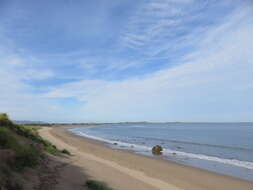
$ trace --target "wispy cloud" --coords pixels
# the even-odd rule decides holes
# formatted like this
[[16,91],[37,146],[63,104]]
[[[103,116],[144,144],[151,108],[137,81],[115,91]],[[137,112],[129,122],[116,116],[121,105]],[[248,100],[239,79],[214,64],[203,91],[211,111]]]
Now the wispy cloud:
[[[71,3],[70,12],[66,13],[66,4],[51,3],[50,15],[53,19],[49,20],[37,15],[32,10],[38,10],[37,4],[33,9],[28,9],[32,2],[20,5],[17,1],[11,10],[19,10],[16,16],[4,17],[10,15],[5,12],[1,12],[0,33],[0,75],[4,80],[0,80],[0,88],[5,90],[0,93],[0,111],[7,111],[17,119],[29,119],[53,121],[102,121],[143,120],[163,121],[174,120],[204,120],[208,121],[221,120],[250,120],[253,106],[250,100],[253,94],[252,64],[253,34],[252,7],[249,1],[241,2],[237,0],[212,1],[194,0],[145,0],[135,3],[123,0],[124,6],[118,3],[101,4],[99,15],[91,11],[94,7],[93,2],[86,6],[90,9],[86,16],[81,7],[82,3],[79,8]],[[50,1],[39,4],[45,9]],[[56,15],[54,10],[59,9],[64,11]],[[131,10],[125,10],[125,5],[132,6]],[[95,24],[90,27],[90,23]]]
[[[175,54],[178,55],[183,55],[197,48],[196,45],[203,35],[204,34],[213,27],[218,26],[233,10],[233,6],[229,6],[230,12],[226,12],[227,4],[219,1],[212,2],[208,1],[188,0],[177,1],[171,0],[165,0],[153,1],[147,0],[130,19],[126,30],[122,36],[122,46],[138,49],[140,54],[145,56],[156,57],[163,56],[161,57],[173,58]],[[178,56],[180,59],[182,56]]]
[[11,117],[18,119],[32,118],[38,120],[53,120],[53,116],[47,113],[59,111],[59,104],[51,102],[51,100],[42,96],[38,91],[37,87],[30,84],[30,82],[47,80],[54,77],[54,72],[48,68],[42,65],[40,61],[33,57],[25,54],[17,48],[15,48],[13,41],[2,34],[0,41],[9,43],[0,43],[0,74],[1,78],[0,83],[0,87],[1,91],[0,96],[0,112],[5,112],[10,113]]
[[172,68],[165,69],[139,78],[134,78],[122,81],[105,81],[103,80],[91,81],[84,80],[59,86],[51,91],[45,96],[54,98],[61,97],[73,97],[85,102],[81,113],[91,120],[95,120],[99,117],[102,121],[139,120],[154,120],[158,121],[171,120],[205,120],[236,121],[235,114],[240,115],[240,119],[246,120],[252,112],[249,108],[253,106],[249,101],[238,101],[241,99],[248,99],[252,94],[252,79],[250,75],[253,68],[252,55],[251,51],[253,42],[251,35],[253,31],[253,24],[250,18],[252,14],[250,7],[235,12],[223,23],[204,34],[205,38],[198,43],[199,49],[195,50],[191,57],[185,64]]

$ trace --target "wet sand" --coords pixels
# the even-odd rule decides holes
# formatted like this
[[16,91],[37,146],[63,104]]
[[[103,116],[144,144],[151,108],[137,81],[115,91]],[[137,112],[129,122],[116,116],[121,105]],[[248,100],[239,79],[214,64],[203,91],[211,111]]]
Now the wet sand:
[[[71,161],[71,164],[83,170],[88,177],[108,183],[112,187],[116,190],[187,190],[253,190],[253,183],[251,182],[227,176],[188,166],[181,165],[173,162],[157,159],[135,154],[129,151],[117,150],[109,148],[102,143],[94,140],[76,136],[70,133],[65,129],[61,127],[48,128],[46,127],[40,130],[40,135],[47,139],[60,148],[66,148],[74,155],[70,157]],[[73,178],[78,177],[73,172]]]

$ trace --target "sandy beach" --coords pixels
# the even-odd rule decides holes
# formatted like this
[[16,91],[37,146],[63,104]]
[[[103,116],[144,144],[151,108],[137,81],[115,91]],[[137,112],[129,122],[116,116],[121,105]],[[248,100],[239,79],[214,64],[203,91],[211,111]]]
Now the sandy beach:
[[[251,182],[231,177],[218,174],[200,169],[182,165],[176,163],[148,157],[121,150],[114,150],[97,141],[76,136],[70,133],[61,127],[56,127],[52,128],[46,127],[40,130],[40,135],[50,141],[58,147],[68,149],[71,153],[68,163],[78,168],[86,174],[90,178],[106,182],[113,188],[116,190],[192,190],[253,190],[253,183]],[[68,170],[68,177],[74,178],[81,178],[75,173],[71,174],[71,170]]]

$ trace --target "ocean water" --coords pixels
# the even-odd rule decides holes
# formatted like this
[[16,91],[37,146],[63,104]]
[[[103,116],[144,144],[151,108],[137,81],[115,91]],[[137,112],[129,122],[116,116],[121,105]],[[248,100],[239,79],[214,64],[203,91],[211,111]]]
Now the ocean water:
[[147,124],[116,124],[92,126],[68,127],[70,131],[78,135],[106,142],[110,147],[118,149],[127,149],[135,151],[137,153],[152,156],[151,150],[154,145],[160,145],[164,148],[163,155],[157,157],[168,159],[179,163],[196,167],[248,180],[253,181],[253,123],[149,123]]

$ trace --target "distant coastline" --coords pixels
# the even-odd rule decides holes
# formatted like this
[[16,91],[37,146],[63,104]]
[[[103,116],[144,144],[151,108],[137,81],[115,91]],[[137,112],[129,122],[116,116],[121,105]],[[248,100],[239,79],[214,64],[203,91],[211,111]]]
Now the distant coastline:
[[249,122],[250,121],[231,122],[227,121],[229,122],[182,122],[178,121],[172,122],[150,122],[146,121],[134,122],[91,122],[73,123],[54,123],[39,121],[24,121],[14,120],[14,123],[21,124],[29,125],[48,126],[88,126],[107,125],[118,125],[137,124],[194,124],[194,123],[198,124],[202,123],[209,124],[207,123],[213,124],[217,123],[232,124],[241,124],[239,123],[245,124],[249,124],[253,123],[253,121]]

